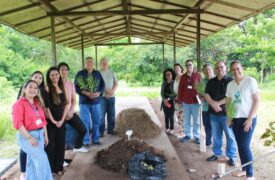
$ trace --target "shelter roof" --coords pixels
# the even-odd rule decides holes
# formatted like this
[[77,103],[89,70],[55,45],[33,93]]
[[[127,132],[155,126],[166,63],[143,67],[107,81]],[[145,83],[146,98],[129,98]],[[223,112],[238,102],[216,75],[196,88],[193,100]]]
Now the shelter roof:
[[275,7],[275,0],[1,0],[0,5],[0,22],[9,26],[25,34],[42,39],[51,40],[51,17],[55,17],[56,43],[76,49],[81,49],[81,38],[83,37],[84,47],[103,44],[125,37],[136,37],[158,43],[173,44],[173,35],[175,34],[176,46],[185,46],[196,41],[196,26],[197,14],[200,13],[201,29],[201,38],[206,37],[223,29],[264,11]]

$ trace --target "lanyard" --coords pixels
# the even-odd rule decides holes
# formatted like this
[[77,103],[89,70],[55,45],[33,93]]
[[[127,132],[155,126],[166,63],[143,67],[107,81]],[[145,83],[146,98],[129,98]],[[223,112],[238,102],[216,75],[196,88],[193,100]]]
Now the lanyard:
[[191,76],[186,75],[188,76],[187,77],[188,85],[192,85],[193,74],[192,72]]
[[36,106],[34,107],[28,100],[29,105],[30,105],[32,110],[35,112],[36,116],[37,120],[39,116],[38,111],[38,106]]

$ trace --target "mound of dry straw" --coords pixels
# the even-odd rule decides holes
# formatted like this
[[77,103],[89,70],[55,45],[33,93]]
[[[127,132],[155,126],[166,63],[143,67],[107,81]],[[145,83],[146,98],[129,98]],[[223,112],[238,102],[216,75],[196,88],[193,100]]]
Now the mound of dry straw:
[[121,111],[118,115],[116,121],[116,131],[120,137],[125,137],[125,133],[128,129],[133,131],[133,137],[141,139],[153,138],[158,136],[161,132],[160,127],[153,122],[151,118],[143,109],[137,108],[131,108]]

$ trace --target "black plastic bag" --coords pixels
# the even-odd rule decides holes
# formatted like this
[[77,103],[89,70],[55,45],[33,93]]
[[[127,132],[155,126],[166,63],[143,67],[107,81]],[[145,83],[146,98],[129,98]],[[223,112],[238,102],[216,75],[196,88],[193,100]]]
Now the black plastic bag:
[[136,180],[161,180],[165,179],[166,175],[166,168],[165,161],[160,158],[160,157],[153,155],[148,151],[146,151],[135,155],[134,157],[129,160],[128,165],[128,174],[131,179]]

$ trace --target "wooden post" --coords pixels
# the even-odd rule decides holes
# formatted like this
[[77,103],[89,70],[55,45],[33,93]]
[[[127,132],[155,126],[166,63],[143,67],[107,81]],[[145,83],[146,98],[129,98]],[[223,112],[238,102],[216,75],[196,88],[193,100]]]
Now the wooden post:
[[197,36],[196,41],[197,39],[196,43],[197,55],[197,71],[200,72],[201,70],[201,62],[200,55],[201,51],[200,36],[200,13],[198,13],[197,16]]
[[82,69],[84,69],[84,44],[83,35],[81,35],[81,51],[82,65]]
[[174,60],[174,65],[176,62],[176,46],[175,33],[173,35],[173,46]]
[[56,66],[57,62],[56,55],[56,45],[55,30],[55,19],[52,15],[51,17],[51,37],[52,53],[52,65],[55,66]]
[[164,59],[165,55],[164,52],[164,42],[162,45],[162,72],[164,72]]
[[95,55],[96,65],[96,69],[98,69],[97,54],[97,44],[95,47]]

